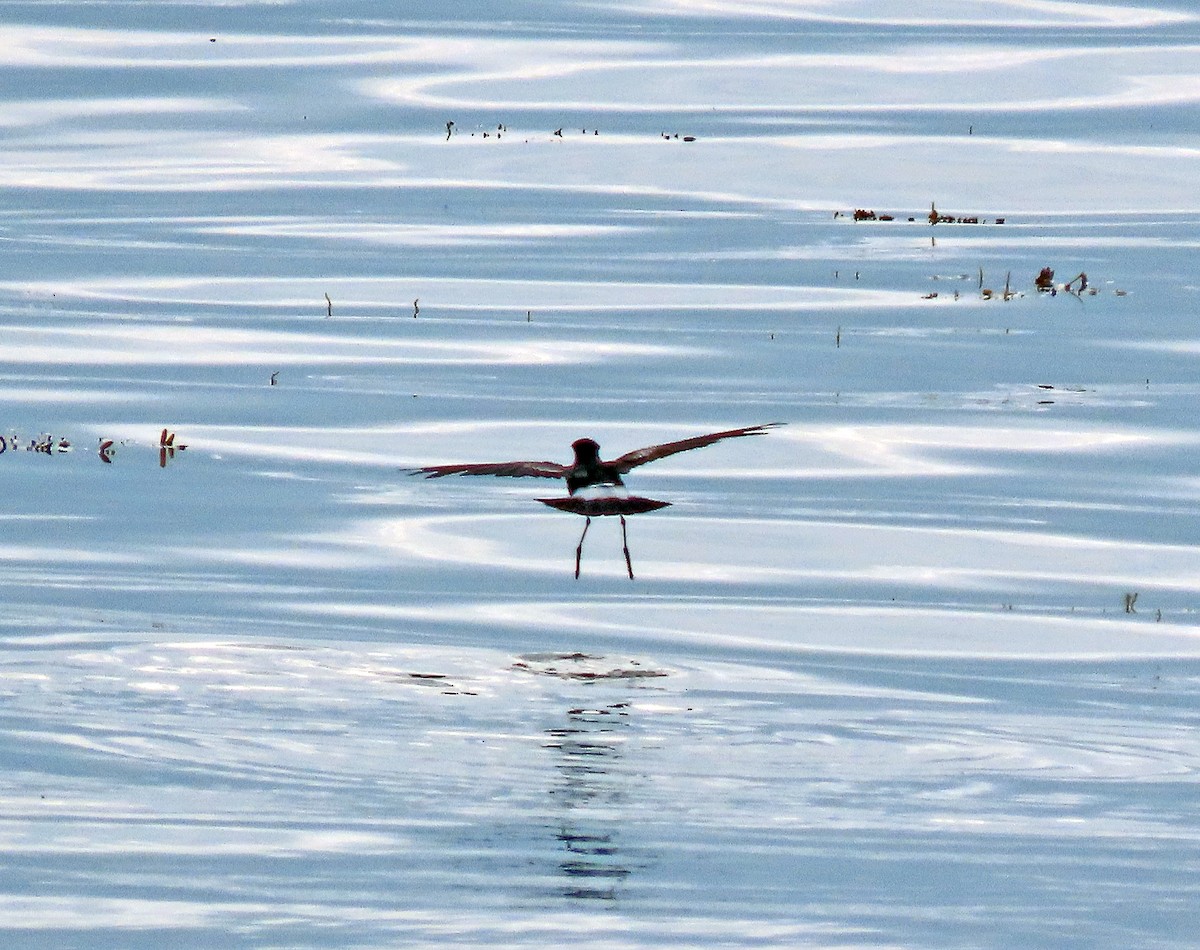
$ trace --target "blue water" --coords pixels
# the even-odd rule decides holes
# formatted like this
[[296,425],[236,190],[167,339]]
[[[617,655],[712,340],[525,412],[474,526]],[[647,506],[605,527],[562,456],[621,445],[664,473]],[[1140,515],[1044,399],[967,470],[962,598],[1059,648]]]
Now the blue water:
[[[524,946],[1192,947],[1197,907],[1200,621],[1197,333],[1199,21],[1187,4],[1003,3],[463,3],[395,13],[360,4],[4,4],[0,84],[0,935],[16,948]],[[582,520],[537,503],[562,488],[539,480],[413,477],[405,470],[434,463],[568,458],[574,438],[593,436],[608,457],[661,441],[774,420],[785,427],[635,469],[629,489],[672,506],[629,519],[630,581],[614,519],[595,519],[573,578]],[[1033,287],[1041,268],[1055,270],[1053,296]],[[929,209],[980,224],[928,222]],[[895,219],[853,222],[856,207]]]

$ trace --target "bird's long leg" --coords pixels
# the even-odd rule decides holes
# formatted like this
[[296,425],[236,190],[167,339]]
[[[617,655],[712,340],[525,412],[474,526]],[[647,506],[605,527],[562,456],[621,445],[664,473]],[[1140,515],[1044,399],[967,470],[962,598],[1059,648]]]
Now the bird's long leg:
[[632,567],[630,553],[627,540],[626,522],[625,517],[621,514],[620,521],[622,529],[623,545],[623,549],[629,578],[633,581],[634,577]]
[[578,579],[580,575],[580,567],[583,543],[590,525],[590,515],[585,520],[585,526],[576,550],[575,573],[575,579]]

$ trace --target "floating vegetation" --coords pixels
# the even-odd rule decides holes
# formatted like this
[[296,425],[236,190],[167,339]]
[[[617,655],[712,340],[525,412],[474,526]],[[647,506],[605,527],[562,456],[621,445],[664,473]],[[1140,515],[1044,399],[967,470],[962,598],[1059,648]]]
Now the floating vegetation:
[[175,434],[164,427],[161,433],[159,443],[159,462],[160,468],[165,468],[168,462],[174,459],[176,451],[182,452],[187,449],[187,444],[176,444],[175,439]]
[[72,451],[72,445],[70,441],[64,438],[56,438],[45,434],[27,440],[23,437],[13,434],[6,436],[0,436],[0,455],[10,451],[23,451],[46,455],[63,454]]
[[[65,437],[57,437],[45,434],[30,438],[11,432],[6,435],[0,435],[0,456],[17,452],[26,452],[46,456],[64,455],[73,451],[74,446],[71,440]],[[164,427],[160,433],[157,445],[159,452],[159,466],[165,468],[168,462],[174,458],[176,453],[185,451],[189,446],[176,441],[176,434]],[[118,444],[115,440],[101,437],[98,444],[97,456],[103,464],[112,464]]]
[[666,671],[643,667],[637,660],[627,659],[616,664],[605,657],[576,652],[578,653],[542,653],[521,655],[513,664],[514,670],[564,679],[584,681],[641,679],[665,677],[669,675]]
[[[1088,274],[1083,271],[1064,283],[1056,283],[1054,279],[1054,270],[1049,267],[1043,267],[1034,279],[1034,285],[1038,293],[1054,297],[1061,293],[1080,299],[1084,296],[1098,296],[1099,290],[1089,282]],[[1026,296],[1012,286],[1012,270],[1006,272],[1005,284],[1002,292],[984,285],[984,273],[981,267],[978,272],[979,296],[984,300],[1000,299],[1006,301]],[[936,274],[930,276],[930,280],[936,281],[969,279],[967,275],[946,275]],[[922,299],[930,300],[939,298],[938,292],[929,292],[922,295]],[[1119,297],[1128,296],[1126,291],[1118,289],[1113,294]],[[954,291],[954,300],[960,299],[959,291]]]
[[[977,215],[958,216],[939,212],[935,204],[931,204],[931,211],[924,217],[930,225],[949,224],[978,225],[991,223],[1002,225],[1006,223],[1006,217],[995,217],[990,221]],[[856,222],[872,221],[889,222],[897,220],[897,214],[877,212],[873,209],[857,208],[849,215],[839,211],[834,212],[833,218],[850,217]],[[901,215],[906,221],[912,223],[917,222],[917,215]]]
[[467,696],[478,696],[477,692],[457,685],[451,681],[448,674],[416,672],[399,672],[389,675],[394,682],[406,682],[414,685],[437,689],[440,694],[454,696],[458,695]]
[[[480,128],[470,131],[468,137],[490,140],[499,140],[507,135],[510,141],[521,134],[520,132],[511,134],[508,125],[500,121],[495,127]],[[686,134],[675,131],[659,131],[657,138],[666,141],[679,141],[692,144],[699,139],[696,134]],[[573,134],[573,130],[564,125],[553,129],[549,134],[551,139],[564,140]],[[462,132],[454,121],[446,121],[444,125],[446,142]],[[595,138],[600,135],[599,128],[579,128],[579,135]],[[522,140],[526,145],[535,137],[526,132]],[[537,136],[539,140],[545,133],[540,131]]]
[[[1061,292],[1080,298],[1085,294],[1092,296],[1098,295],[1099,290],[1090,284],[1087,273],[1081,270],[1076,276],[1061,284],[1055,284],[1053,268],[1047,266],[1042,268],[1033,281],[1038,292],[1054,296]],[[990,220],[976,215],[958,216],[940,212],[932,202],[931,207],[925,219],[931,225],[981,225],[991,223],[1002,225],[1006,223],[1006,217],[998,216]],[[850,217],[856,222],[891,222],[897,219],[896,215],[888,213],[879,213],[872,209],[856,208],[852,213],[834,211],[833,218]],[[1025,295],[1011,287],[1011,270],[1007,275],[1004,293],[983,286],[983,269],[979,269],[979,283],[980,295],[984,300],[1001,299],[1006,301]],[[931,280],[966,279],[966,275],[934,275]],[[936,291],[922,295],[922,299],[932,300],[940,297]],[[1122,297],[1127,296],[1127,291],[1116,289],[1113,294]],[[917,221],[916,215],[908,215],[906,221],[912,223]],[[936,247],[936,239],[931,238],[931,245]]]

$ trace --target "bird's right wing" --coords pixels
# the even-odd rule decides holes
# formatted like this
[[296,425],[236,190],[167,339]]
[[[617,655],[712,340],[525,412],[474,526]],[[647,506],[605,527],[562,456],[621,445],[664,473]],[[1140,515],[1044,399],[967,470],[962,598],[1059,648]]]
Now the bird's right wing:
[[566,466],[548,461],[513,461],[497,463],[475,463],[440,465],[421,467],[408,471],[414,475],[421,474],[428,478],[434,478],[452,475],[486,475],[506,477],[524,477],[565,478],[568,470]]

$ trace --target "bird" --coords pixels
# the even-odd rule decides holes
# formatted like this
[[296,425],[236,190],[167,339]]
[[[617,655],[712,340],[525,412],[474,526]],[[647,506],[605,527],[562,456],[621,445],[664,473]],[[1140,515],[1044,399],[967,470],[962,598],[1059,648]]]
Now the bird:
[[514,461],[494,463],[468,463],[425,466],[409,470],[409,474],[437,478],[453,475],[487,475],[503,477],[533,477],[565,480],[568,497],[536,499],[552,508],[586,516],[585,525],[576,550],[575,579],[579,578],[583,545],[592,517],[618,515],[622,529],[623,549],[629,579],[634,580],[634,576],[628,544],[625,516],[668,507],[672,503],[628,494],[622,477],[638,466],[679,453],[705,447],[727,439],[763,435],[783,424],[775,422],[727,430],[649,446],[631,451],[606,462],[600,457],[600,444],[591,438],[580,438],[572,443],[574,458],[571,463],[563,464],[550,461]]

